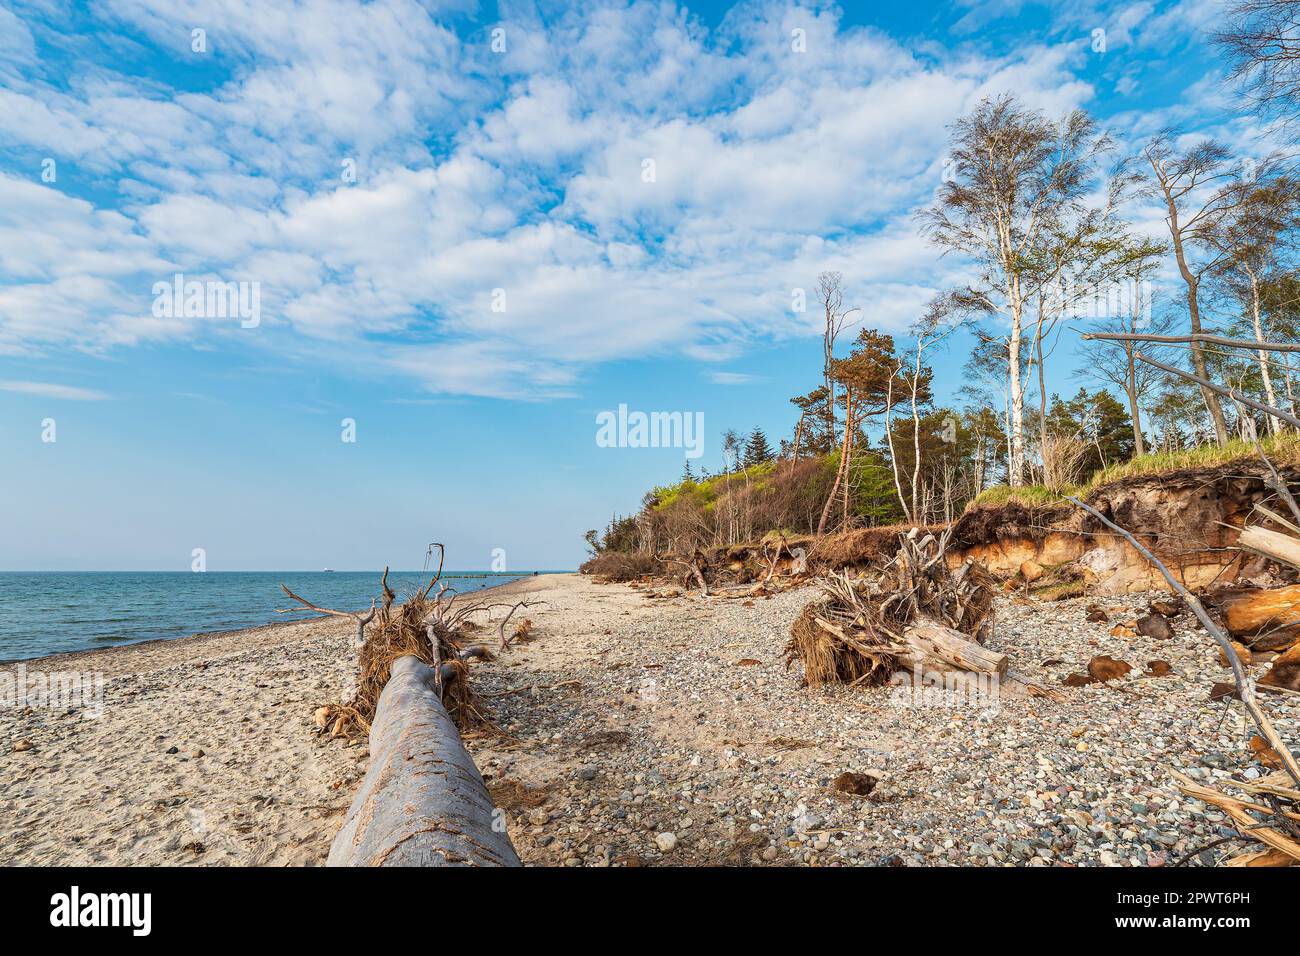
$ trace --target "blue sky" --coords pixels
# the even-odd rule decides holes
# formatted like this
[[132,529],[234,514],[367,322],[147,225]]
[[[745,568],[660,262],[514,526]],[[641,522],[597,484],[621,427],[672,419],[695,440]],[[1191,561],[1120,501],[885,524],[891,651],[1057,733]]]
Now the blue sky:
[[[210,570],[417,567],[428,540],[446,541],[452,567],[486,568],[499,547],[510,569],[574,567],[583,557],[582,531],[636,508],[643,490],[681,474],[681,450],[597,447],[595,414],[609,408],[704,412],[709,445],[703,463],[718,468],[721,430],[762,425],[774,441],[793,424],[788,399],[817,381],[816,310],[791,312],[791,289],[813,289],[818,271],[839,269],[869,325],[902,335],[933,292],[962,280],[967,263],[939,255],[916,231],[914,216],[941,180],[947,125],[985,96],[1010,91],[1052,115],[1083,105],[1129,150],[1170,122],[1223,138],[1246,156],[1267,152],[1264,132],[1233,102],[1205,33],[1219,23],[1214,2],[810,4],[561,4],[194,0],[0,3],[0,570],[185,569],[202,547]],[[255,328],[226,315],[158,315],[154,286],[180,272],[189,280],[258,283],[261,308]],[[961,387],[962,341],[937,360],[940,398]],[[1053,376],[1061,390],[1075,390],[1069,348]],[[1140,228],[1160,229],[1158,215],[1134,209]],[[343,419],[356,421],[356,442],[341,441]]]

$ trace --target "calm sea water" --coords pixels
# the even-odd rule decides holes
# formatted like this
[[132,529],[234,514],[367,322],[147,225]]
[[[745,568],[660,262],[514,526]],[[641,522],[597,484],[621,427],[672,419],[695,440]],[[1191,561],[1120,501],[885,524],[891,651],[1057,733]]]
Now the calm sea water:
[[[371,600],[379,595],[380,572],[0,572],[0,660],[29,658],[59,653],[249,627],[273,622],[317,617],[308,611],[277,615],[276,609],[295,606],[280,590],[281,583],[317,605],[343,610],[368,609]],[[517,580],[526,574],[457,572],[444,574],[444,580],[463,594]],[[389,583],[400,599],[424,585],[430,576],[422,572],[389,572]]]

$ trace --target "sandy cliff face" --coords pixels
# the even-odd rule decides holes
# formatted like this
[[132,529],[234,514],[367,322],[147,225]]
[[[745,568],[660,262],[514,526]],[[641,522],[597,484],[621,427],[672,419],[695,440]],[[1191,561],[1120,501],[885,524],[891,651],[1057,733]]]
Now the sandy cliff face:
[[[1271,496],[1258,475],[1247,474],[1239,467],[1188,470],[1162,475],[1139,476],[1098,488],[1088,496],[1089,504],[1140,538],[1188,587],[1199,588],[1255,577],[1266,571],[1264,561],[1250,559],[1234,549],[1239,530],[1255,504]],[[1163,579],[1130,545],[1089,516],[1067,504],[1032,507],[1013,502],[1005,505],[974,507],[959,519],[953,529],[954,560],[972,557],[985,563],[995,574],[1014,574],[1026,560],[1083,580],[1094,593],[1123,593],[1165,587]]]

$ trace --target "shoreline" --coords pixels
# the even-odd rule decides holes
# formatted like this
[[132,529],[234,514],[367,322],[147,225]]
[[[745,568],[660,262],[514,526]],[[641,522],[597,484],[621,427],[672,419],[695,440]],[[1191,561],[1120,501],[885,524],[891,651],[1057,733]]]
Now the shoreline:
[[[536,593],[531,637],[471,671],[497,729],[464,737],[522,859],[527,865],[886,865],[1163,866],[1212,842],[1231,821],[1178,791],[1171,769],[1211,785],[1260,773],[1238,726],[1209,698],[1212,685],[1226,678],[1213,643],[1184,614],[1167,640],[1111,635],[1111,624],[1145,607],[1142,595],[1025,604],[1000,596],[991,647],[1062,692],[1062,701],[1002,697],[993,714],[958,707],[901,705],[886,688],[806,688],[783,660],[789,627],[813,594],[807,587],[752,600],[667,596],[571,573],[522,578],[501,586],[501,597]],[[326,618],[34,659],[101,666],[106,678],[103,716],[0,707],[0,820],[7,822],[2,863],[84,865],[321,865],[370,760],[366,741],[322,738],[312,720],[315,707],[345,699],[356,671],[350,620]],[[1136,665],[1132,673],[1107,685],[1064,686],[1061,679],[1103,652]],[[1282,697],[1267,704],[1281,734],[1300,734],[1300,702]],[[836,792],[833,783],[841,774],[869,774],[880,780],[868,795]],[[1140,670],[1153,657],[1172,665],[1163,677]],[[1105,605],[1112,622],[1089,621],[1087,606]]]
[[[278,629],[322,621],[324,617],[305,610],[302,617],[239,628],[198,632],[170,638],[153,638],[101,647],[94,647],[24,658],[0,658],[0,668],[7,668],[21,664],[32,665],[37,663],[68,662],[90,655],[111,654],[160,645],[183,645],[200,644],[219,639],[270,633]],[[500,584],[478,589],[470,594],[490,591],[497,593],[513,593],[505,590],[524,581],[532,581],[548,575],[578,574],[579,572],[564,572],[546,571],[517,578]],[[61,572],[16,572],[21,573],[65,573]],[[112,572],[68,572],[73,573],[116,573]],[[480,577],[464,572],[463,576]],[[213,572],[218,573],[245,573],[241,572]]]

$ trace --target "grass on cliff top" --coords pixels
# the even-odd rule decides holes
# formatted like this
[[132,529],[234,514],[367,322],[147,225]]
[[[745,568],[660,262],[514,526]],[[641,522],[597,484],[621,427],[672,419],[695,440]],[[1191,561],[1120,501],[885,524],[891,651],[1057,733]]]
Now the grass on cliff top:
[[[1067,495],[1080,496],[1117,481],[1140,476],[1173,473],[1184,469],[1209,468],[1246,460],[1258,461],[1254,444],[1234,438],[1225,446],[1207,445],[1185,451],[1152,453],[1098,470],[1086,483],[1054,490],[1041,485],[1013,488],[1003,485],[988,488],[970,502],[967,509],[984,505],[998,506],[1014,501],[1027,506],[1050,505],[1062,500]],[[1300,436],[1291,430],[1278,436],[1262,438],[1259,444],[1276,466],[1300,466]]]
[[1066,495],[1076,495],[1082,490],[1082,486],[1069,486],[1063,489],[1055,490],[1042,485],[1022,486],[1014,488],[1004,485],[998,485],[986,489],[968,504],[967,509],[984,505],[999,506],[1014,502],[1029,506],[1050,505],[1060,500]]

